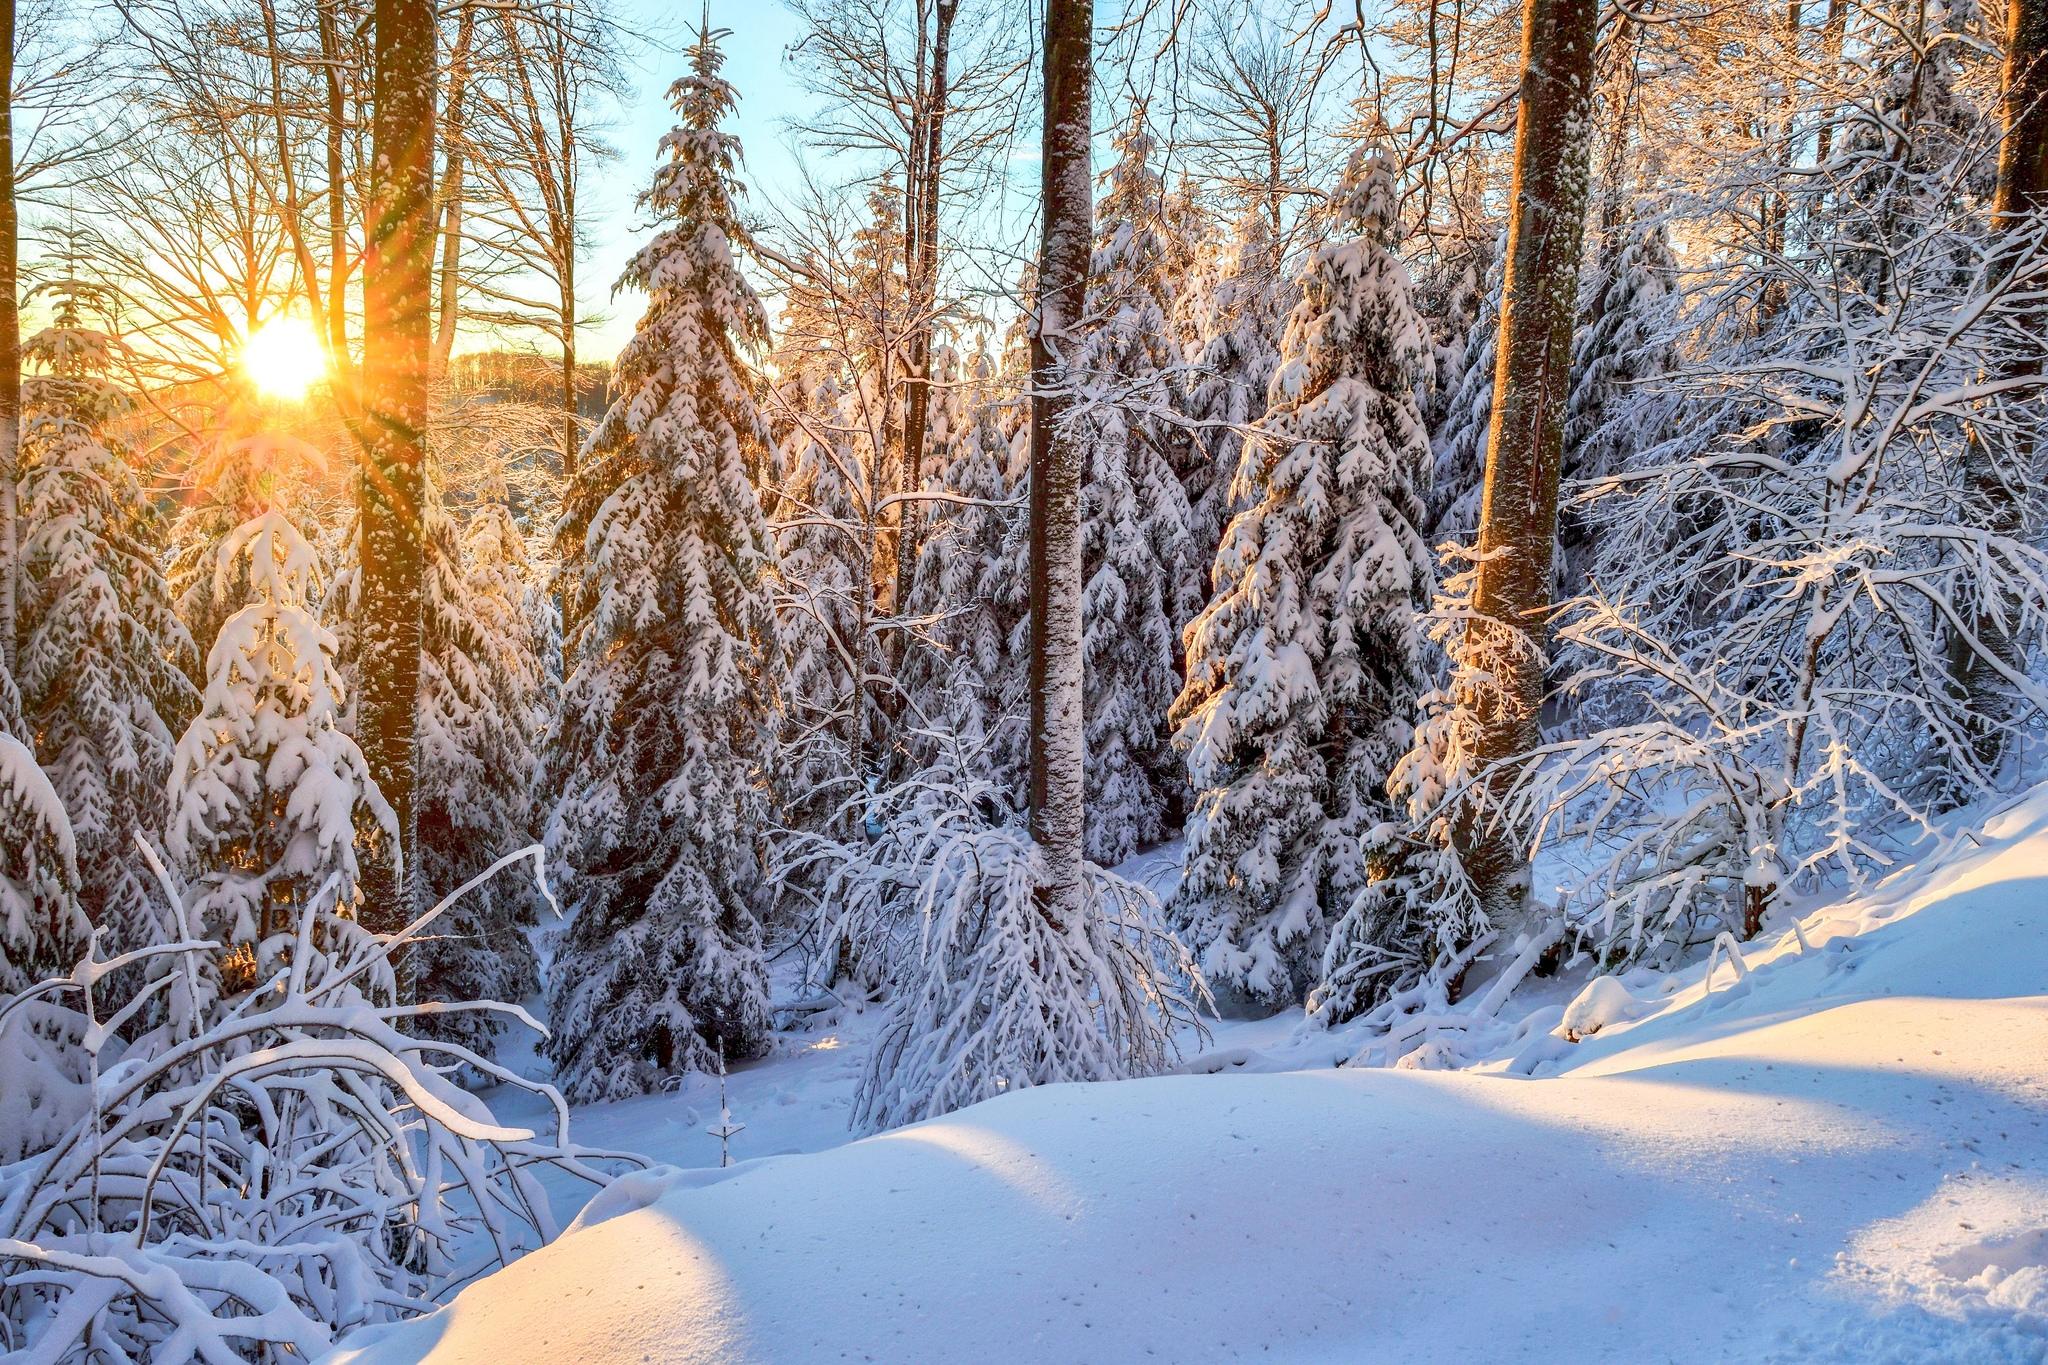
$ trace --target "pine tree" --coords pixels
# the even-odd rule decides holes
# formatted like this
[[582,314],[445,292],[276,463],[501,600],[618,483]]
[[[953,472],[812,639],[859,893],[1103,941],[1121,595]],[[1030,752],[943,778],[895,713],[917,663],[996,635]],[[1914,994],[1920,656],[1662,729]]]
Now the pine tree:
[[[1633,453],[1661,443],[1662,408],[1654,386],[1676,363],[1671,342],[1677,306],[1676,266],[1663,220],[1645,207],[1604,235],[1581,289],[1573,353],[1572,383],[1565,414],[1562,480],[1569,491],[1619,473]],[[1593,526],[1572,507],[1561,508],[1559,528],[1558,597],[1566,599],[1587,590],[1587,576],[1596,557]]]
[[283,515],[271,513],[246,523],[222,544],[219,575],[225,580],[239,560],[251,586],[251,601],[226,621],[210,650],[200,712],[185,730],[173,752],[165,846],[191,886],[191,906],[204,932],[233,949],[229,989],[263,979],[285,958],[298,909],[311,904],[322,918],[351,908],[360,878],[357,841],[369,827],[393,837],[392,815],[368,772],[362,752],[343,727],[345,687],[337,661],[337,639],[313,615],[320,568],[316,552]]
[[158,517],[126,458],[105,434],[131,404],[110,378],[119,342],[87,323],[84,313],[102,297],[90,283],[67,277],[48,286],[56,305],[54,324],[29,340],[24,355],[37,371],[24,382],[23,475],[20,488],[22,559],[19,672],[25,723],[77,836],[83,908],[93,923],[106,926],[116,950],[139,943],[156,894],[137,858],[134,836],[161,827],[175,735],[196,710],[197,695],[185,671],[197,654],[173,607],[160,564]]
[[0,842],[0,998],[17,993],[45,977],[67,972],[85,949],[91,929],[79,905],[79,876],[73,831],[55,789],[25,744],[0,732],[0,828],[8,832]]
[[[536,786],[539,742],[547,722],[548,682],[527,611],[532,573],[523,537],[503,505],[480,506],[459,534],[451,518],[430,502],[419,730],[419,885],[429,906],[537,836]],[[523,1001],[540,985],[536,954],[524,930],[537,923],[539,892],[529,879],[502,875],[464,896],[413,951],[409,966],[420,1001]],[[495,1013],[467,1010],[426,1015],[419,1022],[421,1036],[450,1038],[487,1054],[504,1021]]]
[[[997,582],[1011,519],[1003,504],[1011,493],[1006,474],[1010,444],[1001,427],[1002,408],[992,399],[993,361],[986,354],[976,357],[972,387],[959,383],[951,353],[940,351],[933,370],[939,382],[931,404],[930,445],[944,459],[927,486],[950,501],[936,501],[927,519],[907,614],[921,622],[920,642],[907,659],[902,683],[914,724],[935,730],[984,762],[983,776],[996,777],[991,748],[1004,722],[999,688],[1011,645]],[[938,757],[941,744],[911,738],[911,762],[922,768]]]
[[1239,510],[1229,499],[1250,429],[1264,417],[1271,378],[1279,362],[1279,345],[1291,303],[1292,284],[1281,277],[1278,244],[1271,238],[1269,217],[1255,209],[1240,220],[1231,261],[1202,287],[1197,331],[1196,374],[1187,396],[1187,414],[1198,426],[1190,444],[1200,457],[1196,469],[1182,480],[1190,509],[1190,539],[1200,552],[1192,589],[1193,602],[1176,620],[1182,631],[1209,598],[1209,573],[1225,527]]
[[662,142],[666,155],[642,201],[667,223],[628,265],[623,282],[648,292],[648,306],[614,370],[615,400],[589,441],[566,507],[574,660],[551,758],[550,788],[560,793],[548,837],[568,865],[575,920],[552,970],[548,1053],[570,1098],[585,1102],[643,1092],[669,1074],[712,1066],[715,1042],[732,1058],[758,1054],[767,1036],[768,994],[760,947],[761,874],[757,844],[766,813],[760,776],[773,730],[773,543],[747,471],[769,439],[746,356],[766,343],[766,314],[735,260],[749,240],[737,214],[739,141],[720,127],[736,102],[712,34],[703,31],[690,49],[691,71],[669,91],[679,124]]
[[1270,410],[1239,475],[1246,509],[1233,519],[1215,563],[1216,596],[1188,632],[1189,678],[1172,712],[1196,797],[1189,825],[1186,873],[1172,912],[1214,991],[1241,1007],[1272,1007],[1303,999],[1319,972],[1327,926],[1365,887],[1362,839],[1390,813],[1384,783],[1407,744],[1422,683],[1417,618],[1432,588],[1431,558],[1418,529],[1429,453],[1414,396],[1429,341],[1410,300],[1408,276],[1392,250],[1397,205],[1389,161],[1359,154],[1330,202],[1326,243],[1309,256],[1273,383]]
[[1187,435],[1168,415],[1180,406],[1177,353],[1170,340],[1166,242],[1160,218],[1165,189],[1148,164],[1152,146],[1139,117],[1118,140],[1119,157],[1100,205],[1090,284],[1091,326],[1069,366],[1086,395],[1073,419],[1085,462],[1082,494],[1084,721],[1086,740],[1086,857],[1111,866],[1164,835],[1179,798],[1179,780],[1161,720],[1179,682],[1175,609],[1180,587],[1198,580],[1186,497],[1169,451]]

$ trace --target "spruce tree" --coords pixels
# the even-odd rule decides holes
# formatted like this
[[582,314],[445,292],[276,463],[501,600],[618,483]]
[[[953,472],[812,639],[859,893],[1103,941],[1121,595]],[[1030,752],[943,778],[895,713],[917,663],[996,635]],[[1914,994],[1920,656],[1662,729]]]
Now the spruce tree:
[[629,264],[622,282],[647,291],[648,306],[614,370],[615,400],[588,442],[565,510],[573,662],[551,758],[549,788],[559,793],[548,841],[567,864],[574,921],[552,969],[549,1053],[566,1094],[580,1102],[644,1092],[671,1074],[715,1065],[714,1043],[731,1059],[758,1054],[767,1039],[768,999],[759,920],[763,889],[758,844],[767,812],[760,778],[773,732],[774,546],[747,472],[769,439],[748,357],[766,345],[766,314],[736,262],[749,240],[737,214],[739,141],[721,128],[736,102],[712,34],[702,31],[690,49],[691,69],[669,92],[679,123],[662,141],[666,157],[642,199],[666,224]]
[[44,977],[66,973],[86,949],[90,927],[78,903],[79,879],[74,835],[57,793],[31,751],[17,739],[0,731],[0,829],[8,833],[0,842],[0,999],[22,991]]
[[[494,503],[477,508],[460,532],[448,514],[430,503],[419,727],[419,883],[424,903],[433,904],[539,834],[535,801],[540,740],[547,722],[548,681],[527,613],[531,569],[524,540],[506,507]],[[537,958],[525,930],[537,923],[539,894],[531,879],[507,873],[478,886],[435,923],[409,959],[416,995],[420,1001],[523,1000],[539,987]],[[488,1053],[503,1021],[488,1012],[463,1010],[425,1015],[418,1023],[422,1035],[449,1038]]]
[[161,565],[159,517],[109,430],[131,405],[112,379],[119,343],[84,316],[102,299],[91,283],[67,277],[47,287],[56,304],[53,324],[30,339],[23,351],[33,371],[24,382],[19,680],[24,721],[77,837],[81,903],[93,923],[107,927],[116,950],[140,944],[158,893],[138,859],[134,836],[161,828],[175,736],[197,707],[197,693],[186,673],[197,654],[171,602]]
[[1366,884],[1363,838],[1390,814],[1385,782],[1408,743],[1422,681],[1417,620],[1432,588],[1431,558],[1419,530],[1429,450],[1414,399],[1429,340],[1411,303],[1407,273],[1392,251],[1397,199],[1387,159],[1355,155],[1328,207],[1323,244],[1306,259],[1265,422],[1243,463],[1238,493],[1246,509],[1233,519],[1216,560],[1216,595],[1188,632],[1189,676],[1172,713],[1196,798],[1188,827],[1186,873],[1173,905],[1174,919],[1219,998],[1240,1008],[1272,1008],[1301,1000],[1318,977],[1328,923],[1350,905]]
[[1179,407],[1179,357],[1169,335],[1168,250],[1160,219],[1165,189],[1148,163],[1152,147],[1139,119],[1117,140],[1119,156],[1099,208],[1088,308],[1092,321],[1068,367],[1082,395],[1072,422],[1085,462],[1081,494],[1086,819],[1084,841],[1087,858],[1107,867],[1163,837],[1180,798],[1179,778],[1162,721],[1179,682],[1175,611],[1178,586],[1198,580],[1185,493],[1169,451],[1188,437],[1169,415]]
[[287,956],[299,908],[311,904],[322,920],[352,910],[360,877],[357,840],[370,828],[389,838],[395,833],[392,813],[376,788],[359,747],[344,729],[345,684],[337,661],[337,639],[313,614],[320,573],[317,554],[284,516],[272,512],[242,525],[220,547],[218,576],[225,581],[239,569],[250,585],[250,601],[225,621],[209,652],[201,709],[177,742],[171,768],[165,845],[191,889],[190,904],[203,931],[232,950],[224,975],[230,990],[260,981]]

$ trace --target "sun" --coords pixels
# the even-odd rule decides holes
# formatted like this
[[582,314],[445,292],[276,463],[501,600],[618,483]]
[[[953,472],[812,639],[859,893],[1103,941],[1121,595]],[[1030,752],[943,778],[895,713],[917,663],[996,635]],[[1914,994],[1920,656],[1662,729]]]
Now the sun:
[[310,388],[324,376],[327,362],[320,341],[309,323],[298,317],[279,315],[266,322],[242,344],[241,366],[257,390],[268,397],[292,401],[302,399]]

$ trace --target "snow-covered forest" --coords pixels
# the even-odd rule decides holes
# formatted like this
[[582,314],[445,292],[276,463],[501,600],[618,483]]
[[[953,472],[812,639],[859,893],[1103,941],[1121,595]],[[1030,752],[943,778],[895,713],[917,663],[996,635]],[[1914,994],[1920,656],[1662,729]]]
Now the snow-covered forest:
[[2048,0],[1386,0],[1344,7],[1299,0],[779,0],[779,8],[611,0],[0,0],[0,1362],[1360,1359],[2048,1361]]

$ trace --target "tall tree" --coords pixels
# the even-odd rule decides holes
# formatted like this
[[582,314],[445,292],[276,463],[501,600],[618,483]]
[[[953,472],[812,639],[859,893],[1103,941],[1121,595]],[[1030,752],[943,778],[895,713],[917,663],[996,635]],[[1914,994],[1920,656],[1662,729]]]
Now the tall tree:
[[768,992],[761,951],[763,774],[775,718],[774,546],[748,472],[763,462],[771,433],[754,400],[760,381],[751,364],[767,343],[767,315],[737,261],[750,242],[739,213],[739,140],[722,127],[735,102],[713,31],[699,31],[689,71],[669,92],[679,125],[661,140],[665,156],[641,202],[666,224],[629,264],[623,281],[648,293],[648,306],[614,370],[618,396],[589,440],[565,509],[573,665],[552,755],[551,787],[561,795],[548,834],[573,873],[566,886],[577,915],[552,971],[548,1051],[571,1098],[592,1101],[643,1092],[670,1075],[714,1066],[714,1044],[729,1058],[757,1054],[768,1033]]
[[1428,333],[1414,310],[1406,271],[1392,251],[1399,216],[1390,160],[1355,156],[1322,222],[1328,240],[1307,259],[1272,387],[1272,405],[1245,455],[1237,494],[1246,509],[1233,519],[1215,560],[1215,598],[1188,631],[1188,682],[1173,711],[1195,794],[1185,873],[1174,916],[1219,998],[1264,1011],[1303,999],[1316,979],[1328,927],[1365,888],[1364,837],[1391,815],[1386,780],[1409,740],[1423,681],[1417,620],[1432,587],[1431,556],[1419,530],[1430,454],[1414,396],[1428,358]]
[[1069,365],[1082,340],[1077,327],[1085,312],[1092,244],[1091,102],[1093,43],[1093,0],[1046,0],[1042,63],[1041,230],[1036,279],[1036,325],[1031,334],[1033,398],[1031,441],[1029,568],[1031,634],[1029,795],[1031,830],[1046,859],[1041,909],[1057,925],[1071,925],[1084,909],[1083,867],[1084,787],[1082,552],[1079,515],[1084,443],[1068,419],[1076,401]]
[[[1542,613],[1551,599],[1561,468],[1593,130],[1595,42],[1599,10],[1596,0],[1526,0],[1523,11],[1522,73],[1498,351],[1471,616],[1463,647],[1495,682],[1459,700],[1477,723],[1474,757],[1481,764],[1499,764],[1536,744],[1547,668]],[[1518,830],[1479,811],[1477,802],[1455,828],[1455,840],[1482,905],[1500,922],[1517,919],[1527,892],[1527,850]]]
[[[2003,90],[2003,137],[1993,207],[1993,228],[2008,234],[2017,253],[2030,218],[2048,211],[2048,0],[2009,0]],[[1996,720],[2007,708],[1999,692],[2019,653],[2009,616],[1973,579],[1966,579],[1962,608],[1971,630],[1953,633],[1951,672],[1979,720],[1973,739],[1979,764],[1991,768],[2001,756],[2005,730]],[[2019,482],[2037,470],[2040,438],[2035,422],[2024,418],[2014,426],[2010,452],[2003,461],[1984,439],[1971,442],[1964,465],[1966,488],[1987,528],[1999,536],[2013,536],[2020,531],[2025,500]],[[2041,376],[2048,343],[2036,314],[2036,345],[2012,352],[1998,379],[2024,390]],[[2004,264],[2009,271],[2019,263],[2009,254]]]
[[0,0],[0,674],[12,679],[16,663],[18,627],[19,527],[18,500],[21,360],[18,285],[18,225],[13,98],[16,61],[16,0]]
[[362,674],[358,734],[373,777],[396,816],[397,847],[376,849],[363,922],[373,930],[388,931],[410,923],[416,859],[415,748],[422,628],[424,449],[432,343],[433,248],[435,239],[433,180],[437,96],[435,12],[427,0],[375,0],[371,210],[364,262],[365,309],[363,387],[359,426],[364,449],[358,485],[362,565]]

